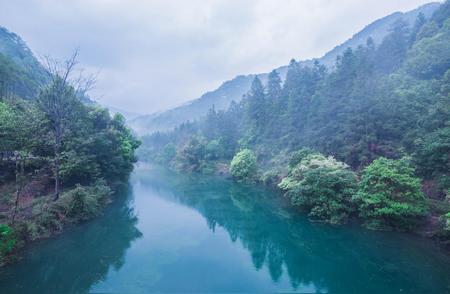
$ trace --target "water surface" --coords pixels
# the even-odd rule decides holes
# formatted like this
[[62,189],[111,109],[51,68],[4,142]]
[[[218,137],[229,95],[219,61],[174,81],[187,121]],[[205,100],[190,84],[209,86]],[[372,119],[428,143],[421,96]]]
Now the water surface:
[[29,247],[20,262],[0,270],[0,293],[137,293],[160,292],[277,292],[386,293],[450,293],[450,258],[430,241],[406,234],[368,231],[355,225],[337,226],[309,222],[305,217],[290,210],[276,193],[257,187],[239,185],[219,178],[200,176],[183,176],[157,167],[141,166],[133,173],[128,191],[121,193],[100,218],[69,230],[56,238],[38,242]]

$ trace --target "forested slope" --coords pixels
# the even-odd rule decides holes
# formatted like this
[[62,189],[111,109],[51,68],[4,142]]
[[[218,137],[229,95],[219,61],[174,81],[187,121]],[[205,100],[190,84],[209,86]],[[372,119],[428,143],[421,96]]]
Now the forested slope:
[[[133,128],[141,134],[148,134],[155,131],[165,131],[170,130],[182,123],[199,119],[206,115],[209,109],[213,106],[218,110],[224,110],[228,108],[232,101],[239,103],[244,95],[249,91],[253,79],[256,75],[265,86],[268,77],[268,73],[256,74],[240,75],[231,80],[225,82],[218,88],[212,91],[206,93],[200,97],[178,107],[161,112],[147,115],[143,115],[132,119],[129,123]],[[373,39],[374,43],[378,45],[389,32],[390,26],[397,20],[402,19],[409,24],[412,25],[419,14],[423,14],[424,18],[429,18],[439,6],[439,3],[434,2],[421,6],[416,9],[405,13],[397,12],[377,20],[364,28],[342,44],[334,48],[318,59],[300,61],[300,64],[304,66],[312,66],[316,60],[328,68],[334,68],[337,55],[342,55],[348,47],[355,49],[360,45],[364,44],[369,36]],[[282,80],[284,81],[289,66],[282,66],[276,69]]]
[[293,205],[305,210],[311,217],[332,222],[343,222],[350,216],[360,217],[367,226],[375,228],[416,229],[431,219],[441,224],[440,238],[448,238],[450,207],[448,202],[450,183],[450,3],[446,1],[428,20],[420,13],[412,25],[400,18],[393,23],[383,41],[377,44],[369,37],[365,44],[353,49],[349,48],[336,59],[335,67],[329,68],[317,62],[310,66],[294,61],[290,63],[284,84],[276,71],[271,72],[265,87],[257,76],[253,81],[250,91],[240,103],[232,103],[227,111],[211,109],[205,119],[191,123],[184,123],[171,132],[159,133],[144,137],[141,157],[169,164],[183,171],[211,172],[231,162],[231,172],[238,181],[261,181],[280,187]]
[[101,213],[103,208],[110,200],[115,190],[125,183],[135,161],[134,151],[140,143],[126,126],[124,118],[120,115],[110,116],[108,110],[93,105],[85,94],[93,80],[80,78],[75,74],[76,54],[70,59],[64,62],[47,59],[47,67],[42,66],[35,58],[30,50],[18,36],[0,27],[0,266],[12,260],[13,253],[28,242],[55,234],[68,225],[89,219]]

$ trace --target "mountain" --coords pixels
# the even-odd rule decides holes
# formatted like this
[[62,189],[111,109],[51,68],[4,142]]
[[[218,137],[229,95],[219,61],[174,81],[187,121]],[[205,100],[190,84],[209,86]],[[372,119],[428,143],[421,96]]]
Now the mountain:
[[108,108],[108,109],[112,115],[113,115],[117,113],[121,114],[126,120],[127,121],[129,121],[141,115],[141,114],[133,112],[126,111],[124,110],[113,106],[103,105],[104,107]]
[[8,83],[8,88],[2,87],[2,92],[8,92],[6,94],[12,94],[20,96],[24,98],[29,99],[35,96],[38,90],[39,86],[48,80],[48,74],[46,71],[23,40],[19,36],[3,27],[0,27],[0,68],[1,66],[0,73],[2,80]]
[[[46,69],[41,64],[21,37],[5,28],[0,26],[0,97],[5,96],[18,96],[25,99],[33,99],[38,94],[39,88],[49,82],[50,76]],[[97,104],[85,93],[79,93],[79,98],[83,103],[91,105]]]
[[[240,75],[231,80],[225,82],[217,89],[204,94],[199,98],[172,109],[166,111],[145,115],[139,116],[129,121],[129,125],[140,134],[146,134],[158,131],[166,131],[171,129],[188,120],[192,121],[205,115],[210,108],[214,106],[216,110],[220,110],[227,109],[230,104],[233,100],[239,102],[248,91],[253,80],[256,75],[252,74],[249,75]],[[407,13],[396,12],[373,22],[342,44],[333,49],[320,58],[312,60],[301,61],[301,65],[312,65],[316,60],[330,68],[334,66],[336,58],[340,55],[348,48],[354,48],[366,43],[369,36],[374,40],[375,44],[379,44],[383,38],[387,35],[392,24],[402,18],[412,26],[420,12],[428,19],[440,5],[439,3],[429,3]],[[287,66],[282,66],[276,69],[284,81],[287,70]],[[264,84],[267,79],[268,73],[257,74]]]

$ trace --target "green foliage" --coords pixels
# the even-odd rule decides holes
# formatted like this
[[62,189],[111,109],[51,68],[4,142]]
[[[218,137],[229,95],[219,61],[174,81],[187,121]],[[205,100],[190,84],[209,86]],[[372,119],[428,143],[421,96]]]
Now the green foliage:
[[[37,73],[29,70],[31,69],[24,67],[21,65],[16,63],[6,56],[0,53],[0,97],[10,97],[15,95],[19,95],[23,97],[28,99],[32,97],[38,92],[39,84],[45,80],[45,77],[41,75],[43,73]],[[0,33],[1,36],[1,30]]]
[[160,155],[159,156],[157,161],[164,164],[171,162],[175,157],[176,155],[176,148],[174,144],[170,143],[169,143],[165,145]]
[[446,127],[438,130],[426,136],[424,140],[421,141],[414,157],[415,162],[418,167],[419,174],[428,179],[437,179],[442,193],[450,188],[450,127]]
[[443,28],[436,34],[427,38],[423,37],[420,41],[416,43],[408,53],[408,58],[406,63],[406,67],[409,73],[416,77],[426,79],[440,77],[450,68],[450,44],[449,40],[450,36],[450,20],[445,22],[445,23]]
[[425,216],[427,212],[427,207],[424,195],[421,191],[421,187],[420,180],[414,176],[414,170],[406,159],[394,160],[383,158],[379,158],[363,170],[358,193],[354,197],[359,206],[359,214],[368,227],[377,228],[411,229],[416,225],[416,220],[421,217]]
[[0,224],[0,265],[3,265],[6,261],[6,256],[10,253],[11,253],[15,246],[17,242],[17,239],[15,234],[12,228],[9,226],[5,224]]
[[429,38],[433,36],[439,31],[439,27],[435,22],[431,21],[432,22],[425,23],[422,27],[417,34],[416,39],[416,40],[420,40],[424,38]]
[[0,132],[0,149],[5,150],[12,150],[14,143],[13,136],[14,132],[14,128],[17,124],[15,115],[13,111],[10,106],[4,103],[0,102],[0,127],[1,125]]
[[257,161],[254,152],[248,149],[243,149],[236,154],[233,158],[230,165],[230,172],[235,179],[240,182],[252,182],[256,180],[257,172]]
[[107,200],[111,193],[111,190],[104,181],[99,181],[92,187],[87,187],[79,185],[63,194],[56,205],[62,208],[62,212],[73,222],[84,221],[99,215]]
[[[326,221],[332,223],[341,223],[346,221],[353,208],[351,201],[352,197],[356,191],[356,175],[348,169],[348,166],[341,162],[337,161],[332,157],[326,157],[320,154],[309,153],[309,155],[303,156],[301,160],[294,166],[291,169],[288,176],[284,178],[278,186],[283,190],[294,206],[298,206],[308,211],[310,217]],[[310,151],[297,152],[294,156],[298,158],[301,153],[305,154]]]
[[[351,212],[352,203],[346,203],[355,183],[354,176],[347,168],[338,168],[336,174],[324,167],[317,168],[309,167],[307,175],[293,172],[307,157],[320,155],[310,150],[330,155],[347,164],[355,171],[360,171],[373,162],[377,166],[376,158],[398,159],[411,154],[419,175],[429,183],[438,183],[441,197],[450,186],[448,137],[450,122],[450,12],[450,2],[446,1],[429,20],[420,14],[412,27],[402,20],[395,22],[385,38],[376,42],[369,37],[365,45],[345,50],[328,69],[317,62],[313,64],[291,60],[283,84],[276,70],[271,72],[264,84],[256,77],[248,94],[238,103],[232,103],[227,111],[210,110],[205,118],[183,124],[171,132],[154,134],[143,139],[148,152],[160,153],[167,144],[172,143],[177,150],[177,161],[188,163],[182,167],[192,170],[200,169],[212,162],[230,160],[238,149],[253,149],[258,155],[258,166],[265,168],[262,178],[264,183],[279,184],[279,178],[286,178],[282,186],[294,194],[296,203],[308,209],[312,216],[334,222],[344,221]],[[378,192],[366,184],[357,195],[373,195],[366,199],[356,197],[364,212],[360,215],[372,226],[406,228],[426,210],[420,188],[421,182],[408,171],[411,182],[404,187],[405,199],[390,199],[399,182],[385,183],[386,190]],[[338,188],[332,186],[342,182],[349,184],[334,199],[331,191]],[[404,179],[404,170],[399,167],[389,167],[394,170],[395,180]],[[283,154],[293,154],[290,162],[273,160]],[[308,189],[323,196],[316,205]],[[369,201],[381,201],[386,207],[372,207]],[[247,177],[240,174],[244,169],[236,168],[237,179]],[[192,137],[204,138],[192,143]],[[327,199],[334,205],[327,209]],[[370,173],[376,167],[372,167],[363,174]],[[321,190],[320,185],[333,188]],[[285,177],[288,165],[291,173]],[[306,181],[304,185],[296,186],[300,181]],[[329,172],[333,176],[321,177]],[[348,211],[342,208],[348,204]]]
[[196,136],[192,136],[186,144],[178,151],[177,156],[177,161],[181,170],[189,172],[200,172],[204,166],[204,160],[206,153],[206,140],[202,137]]
[[219,140],[215,139],[216,140],[212,140],[206,145],[205,150],[207,159],[211,160],[215,160],[219,158],[220,158],[223,153],[223,151]]
[[[2,184],[15,185],[19,191],[16,202],[10,197],[1,205],[8,205],[2,210],[15,212],[7,215],[11,228],[0,225],[0,264],[4,262],[7,254],[16,246],[30,240],[48,236],[60,230],[67,224],[87,220],[99,214],[106,203],[113,190],[128,177],[136,160],[134,152],[139,147],[140,143],[125,124],[125,119],[120,115],[110,116],[108,110],[97,106],[83,104],[81,99],[88,99],[76,90],[70,82],[71,78],[64,78],[56,68],[53,76],[44,71],[45,78],[38,71],[30,74],[29,69],[42,69],[38,63],[32,65],[28,55],[19,60],[13,60],[0,54],[0,148],[1,156],[7,156],[7,160],[0,160],[0,180]],[[20,198],[25,188],[28,194],[33,193],[34,198],[28,208],[20,207]],[[55,196],[61,194],[61,197],[45,197],[48,190],[57,186],[62,189],[55,189]],[[10,44],[1,43],[0,51],[5,51]],[[26,70],[20,67],[25,64],[30,65]],[[4,30],[0,27],[0,35],[5,34]],[[55,185],[60,179],[63,185]]]
[[313,150],[309,148],[303,148],[299,150],[294,152],[293,152],[289,161],[289,168],[292,169],[297,166],[300,162],[310,155],[315,154],[317,153]]
[[450,212],[446,213],[446,214],[442,216],[443,226],[444,231],[447,231],[445,232],[450,233]]
[[99,180],[91,186],[86,186],[76,185],[74,188],[64,191],[59,199],[51,202],[43,201],[39,201],[34,205],[32,217],[18,224],[20,228],[21,234],[26,239],[33,240],[49,236],[56,232],[61,231],[65,225],[77,223],[85,221],[95,217],[101,214],[102,210],[109,200],[112,193],[111,189],[104,180]]

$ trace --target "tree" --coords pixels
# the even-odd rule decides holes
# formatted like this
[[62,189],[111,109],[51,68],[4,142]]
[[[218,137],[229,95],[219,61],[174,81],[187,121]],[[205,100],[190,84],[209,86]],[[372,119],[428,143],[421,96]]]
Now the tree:
[[437,179],[440,190],[440,194],[444,194],[447,189],[450,189],[450,127],[442,128],[426,136],[422,142],[420,143],[414,156],[414,160],[418,168],[418,173],[426,179]]
[[17,238],[13,230],[10,226],[4,224],[0,224],[0,266],[4,265],[6,262],[5,258],[14,248],[17,242]]
[[198,172],[202,170],[204,164],[204,160],[206,153],[206,140],[202,137],[196,136],[192,136],[182,147],[178,152],[176,160],[181,170],[189,172]]
[[288,176],[284,178],[278,186],[285,192],[285,196],[289,199],[294,206],[298,206],[307,211],[311,217],[333,223],[344,223],[353,209],[351,201],[352,197],[356,190],[357,185],[355,174],[349,170],[347,165],[334,159],[333,157],[326,157],[317,153],[312,153],[308,150],[303,150],[294,154],[293,163],[301,159],[296,165],[291,168]]
[[404,19],[399,19],[393,23],[390,29],[390,34],[385,37],[380,45],[378,49],[377,64],[377,68],[383,73],[390,73],[399,67],[402,63],[404,61],[407,50],[410,44],[410,31],[408,23]]
[[39,156],[39,151],[37,147],[45,145],[41,137],[45,131],[45,127],[42,122],[45,120],[42,115],[34,106],[33,104],[19,99],[12,99],[8,98],[4,102],[0,102],[0,152],[12,154],[7,160],[14,165],[14,172],[16,188],[14,206],[14,211],[10,222],[14,222],[18,210],[19,200],[23,189],[26,183],[25,166],[29,160],[40,160],[43,158]]
[[274,70],[269,73],[267,85],[267,93],[268,99],[272,100],[272,103],[276,101],[279,97],[281,94],[282,89],[281,86],[281,80],[279,75],[277,71],[275,70]]
[[170,143],[169,143],[165,145],[161,153],[158,158],[158,161],[161,163],[166,164],[170,162],[176,155],[176,148],[174,144]]
[[257,162],[255,154],[251,150],[247,149],[243,149],[234,156],[231,162],[230,167],[230,171],[233,177],[239,182],[251,182],[255,181],[257,173]]
[[413,227],[417,224],[417,219],[426,215],[427,209],[425,198],[421,190],[420,180],[414,176],[414,170],[407,159],[395,160],[382,158],[373,161],[373,162],[363,170],[358,192],[353,199],[358,203],[360,216],[370,228],[377,228],[409,229]]
[[260,80],[256,75],[252,83],[251,89],[247,97],[246,102],[246,113],[247,123],[249,126],[250,132],[249,136],[251,141],[257,138],[263,131],[264,127],[266,123],[266,103],[264,89]]
[[412,44],[416,41],[418,33],[419,33],[426,22],[426,19],[423,13],[421,12],[420,12],[417,17],[411,31],[410,39],[410,43]]
[[407,72],[415,77],[423,79],[440,78],[443,76],[450,67],[450,46],[449,42],[450,36],[450,21],[448,19],[438,33],[431,37],[422,39],[415,43],[412,48],[408,53],[408,58],[405,65]]
[[73,76],[76,64],[76,60],[78,52],[76,51],[71,58],[63,64],[49,58],[45,60],[47,69],[51,76],[51,82],[46,86],[41,89],[37,99],[37,103],[41,111],[46,115],[53,135],[54,165],[54,176],[55,182],[54,195],[54,199],[57,200],[60,194],[60,178],[61,150],[64,138],[69,130],[71,125],[76,118],[76,113],[81,104],[77,95],[82,95],[93,86],[94,78],[83,79],[81,76],[74,79]]

